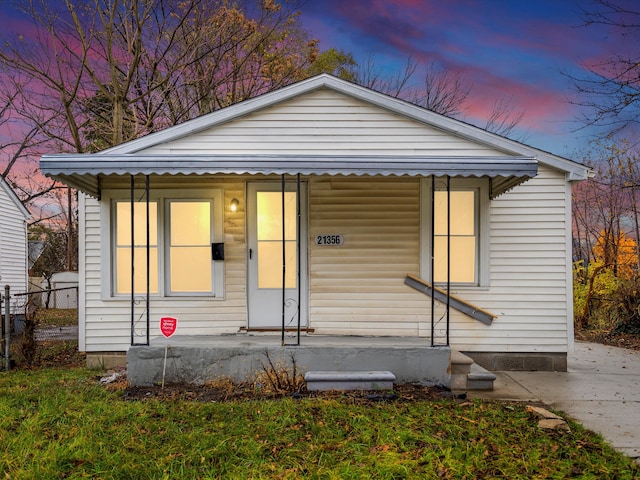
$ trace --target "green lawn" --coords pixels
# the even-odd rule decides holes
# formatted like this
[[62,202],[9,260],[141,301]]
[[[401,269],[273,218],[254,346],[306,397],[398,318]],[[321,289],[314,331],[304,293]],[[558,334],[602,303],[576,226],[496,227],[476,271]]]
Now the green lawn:
[[37,325],[55,326],[76,325],[78,324],[78,309],[49,309],[41,308],[36,311],[35,320]]
[[97,383],[96,372],[77,369],[0,372],[0,478],[22,479],[63,478],[121,478],[125,479],[188,478],[389,478],[595,478],[628,479],[640,477],[640,467],[604,444],[598,436],[571,423],[572,432],[539,430],[536,416],[527,412],[524,405],[496,403],[441,401],[396,401],[357,405],[346,397],[232,401],[216,403],[202,403],[179,400],[124,401],[123,390],[109,390]]

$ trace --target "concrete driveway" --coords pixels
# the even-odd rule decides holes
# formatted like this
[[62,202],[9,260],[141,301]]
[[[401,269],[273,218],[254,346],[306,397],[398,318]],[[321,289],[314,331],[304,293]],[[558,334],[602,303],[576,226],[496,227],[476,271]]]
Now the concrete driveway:
[[575,350],[568,358],[568,372],[496,372],[497,378],[492,392],[469,392],[473,397],[518,401],[541,402],[555,409],[565,412],[568,416],[591,430],[599,433],[616,449],[635,459],[640,458],[640,352],[597,344],[576,342]]

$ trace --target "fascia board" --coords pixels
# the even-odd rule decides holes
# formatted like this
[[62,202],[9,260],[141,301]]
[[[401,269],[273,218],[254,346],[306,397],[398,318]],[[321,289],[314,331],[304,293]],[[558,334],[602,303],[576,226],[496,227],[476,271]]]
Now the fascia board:
[[31,218],[31,214],[22,202],[18,197],[13,190],[1,176],[0,179],[0,185],[7,194],[12,201],[18,208],[22,213],[26,219]]

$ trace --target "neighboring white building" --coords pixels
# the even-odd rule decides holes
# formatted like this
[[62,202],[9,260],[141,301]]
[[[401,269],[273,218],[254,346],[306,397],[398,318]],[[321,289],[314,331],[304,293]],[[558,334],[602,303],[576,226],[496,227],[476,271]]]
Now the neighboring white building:
[[[566,369],[566,355],[573,345],[571,250],[571,184],[590,175],[588,167],[327,75],[315,77],[97,154],[47,155],[41,161],[42,172],[80,190],[80,349],[91,355],[126,351],[131,345],[159,335],[157,319],[164,316],[180,317],[180,335],[217,335],[249,330],[276,330],[300,325],[307,335],[356,335],[424,337],[438,344],[449,341],[451,347],[468,353],[489,368]],[[446,323],[444,303],[435,302],[432,314],[430,298],[407,285],[407,274],[446,288],[449,270],[449,291],[462,301],[462,312],[452,308]],[[478,305],[496,318],[477,321]],[[142,320],[146,314],[147,280],[150,331]],[[450,207],[450,229],[447,225],[447,203]],[[147,204],[145,178],[149,179]],[[282,251],[287,259],[283,273]],[[135,295],[132,300],[132,269]]]
[[41,289],[46,290],[50,288],[53,290],[50,301],[49,308],[58,309],[78,309],[78,272],[68,271],[54,273],[48,283],[45,279],[41,281]]
[[[11,295],[28,292],[28,255],[27,232],[27,221],[30,216],[28,211],[11,188],[1,176],[0,179],[0,293],[4,298],[5,292],[5,286],[9,284]],[[11,303],[13,307],[23,302],[11,297]]]

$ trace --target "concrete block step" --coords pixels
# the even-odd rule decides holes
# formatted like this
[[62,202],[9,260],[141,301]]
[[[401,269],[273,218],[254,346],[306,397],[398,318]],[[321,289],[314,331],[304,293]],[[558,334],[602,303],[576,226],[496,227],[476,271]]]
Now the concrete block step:
[[455,350],[451,350],[450,364],[451,366],[451,375],[463,374],[465,375],[470,373],[470,366],[474,363],[472,359],[466,355],[460,352]]
[[493,390],[493,384],[496,379],[496,375],[490,372],[477,364],[473,363],[470,372],[467,376],[467,390]]
[[304,377],[308,391],[342,390],[391,390],[396,377],[392,372],[386,371],[307,371]]
[[451,350],[450,365],[450,370],[451,374],[450,381],[450,388],[453,390],[493,390],[493,382],[497,379],[495,375],[475,363],[472,358],[456,350]]
[[449,386],[451,390],[458,391],[467,391],[467,374],[452,374],[450,378],[450,384]]

